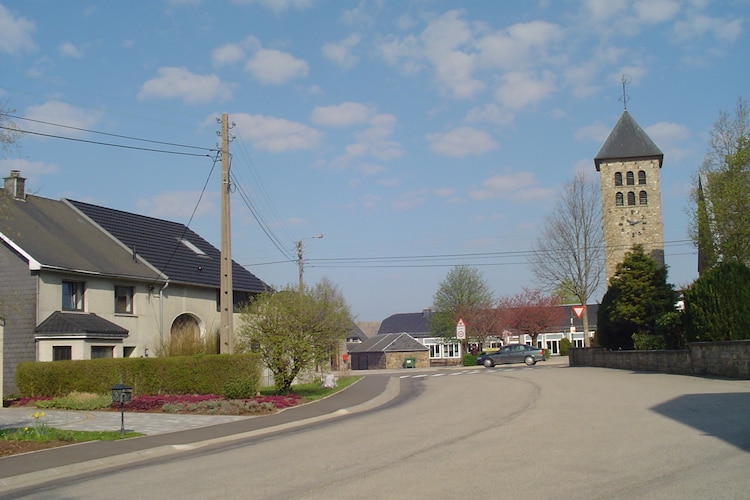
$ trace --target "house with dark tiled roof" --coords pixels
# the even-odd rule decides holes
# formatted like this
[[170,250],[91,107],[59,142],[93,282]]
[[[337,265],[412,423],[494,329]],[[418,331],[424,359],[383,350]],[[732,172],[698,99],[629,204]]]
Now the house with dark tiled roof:
[[400,313],[392,315],[383,320],[378,331],[378,336],[396,333],[406,333],[415,339],[428,350],[430,365],[458,365],[461,361],[461,343],[455,339],[451,339],[437,336],[430,331],[430,318],[432,313],[432,309],[426,309],[421,312],[413,313]]
[[[219,327],[220,251],[185,225],[72,200],[54,200],[26,194],[24,177],[12,170],[0,193],[0,315],[4,320],[2,347],[3,387],[6,393],[14,392],[13,379],[16,365],[23,361],[147,356],[171,336],[190,330],[201,334],[214,333]],[[254,295],[269,289],[266,284],[242,266],[233,261],[233,281],[235,309]]]
[[349,354],[351,358],[351,369],[356,370],[383,369],[418,368],[430,367],[429,349],[406,333],[391,333],[383,335],[374,336],[351,348]]

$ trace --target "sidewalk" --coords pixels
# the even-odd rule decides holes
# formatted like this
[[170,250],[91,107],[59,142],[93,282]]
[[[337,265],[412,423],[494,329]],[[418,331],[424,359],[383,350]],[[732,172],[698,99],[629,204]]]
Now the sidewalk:
[[[382,405],[399,395],[399,379],[386,374],[363,374],[363,378],[351,386],[327,398],[307,404],[289,408],[275,414],[253,417],[125,413],[125,429],[148,434],[143,437],[113,441],[88,442],[0,458],[0,495],[16,488],[37,484],[62,477],[70,476],[236,440],[247,439],[352,414]],[[90,430],[120,430],[120,412],[70,412],[53,410],[45,413],[48,425],[67,429]],[[34,408],[14,409],[2,408],[0,412],[0,427],[18,427],[33,420]]]

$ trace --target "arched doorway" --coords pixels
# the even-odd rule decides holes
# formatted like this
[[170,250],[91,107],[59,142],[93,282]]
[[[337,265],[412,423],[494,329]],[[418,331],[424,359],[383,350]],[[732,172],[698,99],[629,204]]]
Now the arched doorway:
[[170,356],[192,356],[196,354],[214,354],[218,352],[210,339],[206,339],[202,321],[198,317],[188,313],[183,313],[175,318],[169,331],[169,340],[165,348],[165,355]]
[[200,338],[202,333],[199,319],[188,313],[183,313],[176,317],[171,326],[170,332],[171,338]]

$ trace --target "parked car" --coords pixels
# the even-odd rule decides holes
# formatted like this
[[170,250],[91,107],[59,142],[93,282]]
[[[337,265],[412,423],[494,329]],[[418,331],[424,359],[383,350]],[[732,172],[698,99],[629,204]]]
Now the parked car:
[[492,353],[481,354],[477,359],[477,363],[489,368],[499,364],[519,363],[523,362],[530,366],[546,359],[544,349],[527,345],[519,344],[505,345],[496,352]]

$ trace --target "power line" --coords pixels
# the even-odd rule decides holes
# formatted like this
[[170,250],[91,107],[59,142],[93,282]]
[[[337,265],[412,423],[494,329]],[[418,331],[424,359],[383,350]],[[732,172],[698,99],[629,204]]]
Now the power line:
[[[538,252],[531,250],[522,250],[520,251],[510,251],[475,253],[439,254],[431,255],[427,254],[406,256],[318,258],[306,260],[308,267],[327,268],[363,269],[372,268],[419,268],[442,267],[453,267],[457,265],[494,266],[525,265],[526,261],[518,261],[519,257],[527,257]],[[680,247],[693,242],[689,240],[672,240],[663,242],[663,247]],[[254,266],[287,263],[294,259],[287,261],[280,261],[255,264],[247,264],[248,267]],[[696,255],[698,251],[667,254],[673,256]],[[499,259],[495,262],[486,262],[491,259]],[[500,259],[514,259],[509,261],[500,261]]]
[[197,149],[212,152],[217,152],[218,150],[214,148],[209,148],[155,140],[117,134],[93,130],[39,120],[2,113],[5,116],[10,118],[32,122],[52,126],[101,135],[118,138],[156,144],[192,149]]
[[208,153],[202,154],[192,153],[157,149],[102,142],[56,135],[14,128],[4,126],[0,126],[0,128],[28,134],[52,138],[67,140],[71,141],[98,145],[112,147],[116,147],[126,149],[161,153],[197,157],[213,157],[208,152],[213,150],[205,149]]

